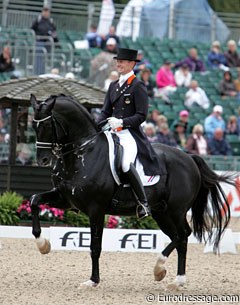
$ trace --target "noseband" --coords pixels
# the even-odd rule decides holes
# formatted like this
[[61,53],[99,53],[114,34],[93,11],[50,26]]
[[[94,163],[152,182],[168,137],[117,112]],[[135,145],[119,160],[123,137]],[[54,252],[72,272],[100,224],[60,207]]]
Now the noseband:
[[[36,148],[45,149],[52,149],[52,151],[55,147],[57,143],[49,142],[44,142],[36,141]],[[53,119],[52,115],[50,115],[45,118],[37,120],[38,119],[33,119],[33,121],[37,123],[37,128],[39,125],[39,124],[50,119],[53,120]]]

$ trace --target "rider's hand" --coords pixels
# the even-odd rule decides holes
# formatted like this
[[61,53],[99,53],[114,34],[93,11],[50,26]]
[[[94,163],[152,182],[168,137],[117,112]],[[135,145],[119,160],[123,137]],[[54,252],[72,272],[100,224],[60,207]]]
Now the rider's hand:
[[109,124],[110,125],[112,130],[114,131],[118,131],[122,130],[123,125],[123,121],[122,119],[118,119],[114,117],[111,117],[107,119]]

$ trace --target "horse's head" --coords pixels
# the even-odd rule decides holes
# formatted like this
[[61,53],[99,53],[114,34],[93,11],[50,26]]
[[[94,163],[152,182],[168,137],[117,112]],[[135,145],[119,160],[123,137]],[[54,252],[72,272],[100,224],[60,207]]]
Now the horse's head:
[[37,151],[37,160],[38,164],[44,166],[51,165],[54,151],[56,151],[61,144],[63,139],[66,137],[66,131],[62,123],[58,121],[58,120],[55,114],[53,114],[53,111],[56,99],[55,97],[49,97],[46,101],[42,102],[37,101],[36,97],[33,95],[31,95],[30,101],[34,110],[33,129],[35,130],[37,139],[36,143]]

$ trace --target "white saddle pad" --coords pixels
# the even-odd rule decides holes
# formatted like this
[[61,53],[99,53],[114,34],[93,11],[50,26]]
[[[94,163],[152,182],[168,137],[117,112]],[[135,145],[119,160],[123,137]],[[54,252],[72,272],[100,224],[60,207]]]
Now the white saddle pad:
[[[114,164],[114,142],[112,138],[112,135],[110,131],[105,131],[104,133],[108,141],[109,147],[109,159],[111,171],[114,179],[117,184],[119,185],[122,183],[121,182],[116,172]],[[152,176],[146,176],[144,173],[143,167],[137,157],[136,164],[136,169],[139,175],[142,182],[143,186],[150,186],[156,184],[160,179],[160,175]]]

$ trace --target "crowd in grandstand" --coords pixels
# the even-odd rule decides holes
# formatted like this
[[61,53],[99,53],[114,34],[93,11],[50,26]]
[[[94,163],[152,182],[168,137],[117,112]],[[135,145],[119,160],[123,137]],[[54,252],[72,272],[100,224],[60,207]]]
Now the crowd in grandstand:
[[[147,88],[150,106],[153,101],[158,101],[158,108],[150,107],[149,119],[143,124],[143,129],[150,141],[162,143],[181,149],[189,153],[197,153],[203,155],[232,155],[232,150],[226,135],[235,135],[240,137],[240,115],[236,113],[229,113],[228,118],[224,113],[225,107],[220,102],[229,97],[239,100],[240,96],[240,69],[236,78],[231,71],[240,68],[240,58],[235,40],[229,40],[225,46],[221,46],[220,41],[214,41],[210,46],[206,59],[199,55],[196,45],[189,47],[187,56],[177,60],[165,58],[156,72],[153,68],[151,57],[145,56],[144,50],[138,49],[138,62],[134,69],[135,74],[143,81]],[[98,35],[96,26],[92,25],[84,37],[88,42],[90,49],[94,48],[101,50],[91,59],[88,82],[93,82],[107,91],[111,82],[118,79],[118,74],[115,70],[113,58],[122,43],[121,38],[116,35],[115,27],[111,26],[107,35]],[[56,68],[49,73],[44,73],[42,59],[40,50],[43,46],[49,53],[48,36],[57,44],[59,41],[56,27],[50,15],[49,7],[44,7],[41,13],[33,22],[31,26],[36,35],[36,54],[41,56],[36,56],[35,74],[42,76],[63,77]],[[205,88],[195,77],[196,73],[203,74],[217,69],[222,72],[222,79],[214,85],[218,91],[218,97],[213,103]],[[168,118],[167,112],[160,110],[165,105],[174,106],[173,94],[181,88],[185,88],[182,107],[179,111],[179,118]],[[0,57],[0,73],[13,72],[15,69],[9,45],[3,47]],[[9,142],[9,122],[8,113],[4,110],[0,110],[0,144]],[[205,114],[204,119],[190,125],[192,113],[203,110]],[[75,75],[70,70],[65,76],[74,80]]]

